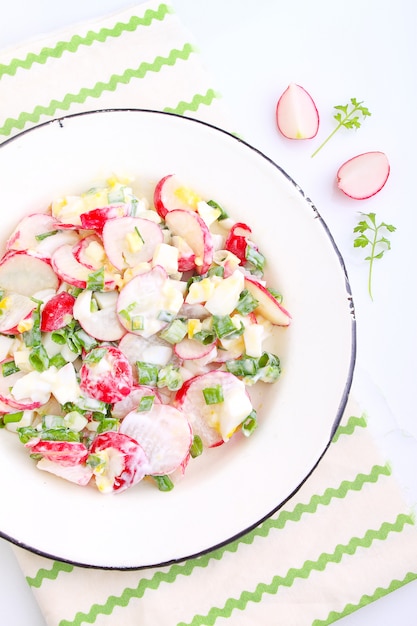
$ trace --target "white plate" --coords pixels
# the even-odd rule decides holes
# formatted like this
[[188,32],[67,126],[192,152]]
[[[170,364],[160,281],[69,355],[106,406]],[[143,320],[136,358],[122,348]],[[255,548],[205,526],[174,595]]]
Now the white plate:
[[295,491],[315,467],[327,447],[344,408],[351,383],[355,357],[355,324],[352,300],[343,262],[332,238],[318,212],[286,173],[262,154],[230,134],[200,122],[158,112],[129,110],[96,112],[72,116],[40,126],[2,144],[0,151],[0,200],[2,223],[0,247],[21,215],[46,209],[51,200],[63,194],[79,193],[114,173],[135,176],[140,192],[149,193],[159,177],[172,172],[207,199],[216,199],[236,220],[248,223],[268,262],[267,277],[270,285],[280,289],[294,320],[288,329],[277,329],[275,347],[282,359],[283,375],[276,385],[265,385],[256,398],[260,426],[250,439],[237,438],[228,444],[206,452],[190,463],[184,479],[169,494],[143,483],[119,495],[103,495],[93,489],[76,486],[37,470],[15,435],[0,430],[0,534],[14,542],[46,556],[83,565],[116,568],[136,568],[165,563],[207,551],[242,534],[276,510]]

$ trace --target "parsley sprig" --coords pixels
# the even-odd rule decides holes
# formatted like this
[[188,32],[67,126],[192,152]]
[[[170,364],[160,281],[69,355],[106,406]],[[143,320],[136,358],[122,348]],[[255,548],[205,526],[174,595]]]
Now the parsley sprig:
[[376,217],[375,213],[361,213],[364,219],[359,221],[353,232],[359,234],[354,240],[354,248],[366,248],[370,246],[370,254],[364,259],[369,262],[368,285],[368,294],[373,301],[372,288],[372,282],[373,264],[376,259],[381,259],[386,252],[391,249],[391,244],[386,235],[395,231],[396,227],[381,221],[380,225],[376,223]]
[[313,153],[310,157],[314,157],[328,142],[336,133],[340,128],[344,127],[348,129],[356,129],[360,128],[362,122],[366,117],[371,116],[371,113],[367,107],[363,106],[363,101],[359,101],[355,98],[351,98],[349,103],[345,105],[337,105],[333,107],[337,111],[334,117],[338,124],[330,134],[318,148]]

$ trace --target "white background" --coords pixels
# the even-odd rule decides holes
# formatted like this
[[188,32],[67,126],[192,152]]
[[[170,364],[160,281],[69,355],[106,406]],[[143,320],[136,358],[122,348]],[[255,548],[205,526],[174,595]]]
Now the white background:
[[[353,292],[358,326],[358,377],[365,379],[378,407],[382,402],[400,430],[417,437],[416,393],[417,307],[417,217],[416,194],[417,96],[416,73],[417,49],[417,4],[412,0],[353,0],[343,3],[332,0],[255,0],[172,0],[178,16],[192,33],[204,60],[241,136],[279,164],[293,177],[315,204],[330,228],[345,259]],[[65,3],[54,0],[2,0],[3,16],[0,25],[0,48],[6,48],[85,19],[93,19],[132,5],[128,0],[72,0]],[[10,626],[46,626],[7,542],[0,540],[0,583],[1,623]],[[335,186],[335,176],[338,168],[346,159],[369,150],[382,150],[389,156],[391,175],[385,188],[372,199],[361,201],[347,199]],[[304,86],[314,98],[320,112],[321,124],[318,139],[307,141],[286,141],[277,130],[275,122],[275,103],[291,81]],[[416,581],[340,621],[341,626],[414,626],[417,622]],[[374,302],[367,293],[367,267],[362,250],[353,248],[353,229],[361,212],[376,212],[378,220],[396,225],[397,230],[391,237],[392,249],[374,266]],[[373,114],[358,131],[341,130],[314,160],[309,156],[333,128],[333,105],[347,103],[352,96],[363,100]],[[394,440],[390,453],[393,459],[401,452]],[[407,458],[402,469],[412,471]]]

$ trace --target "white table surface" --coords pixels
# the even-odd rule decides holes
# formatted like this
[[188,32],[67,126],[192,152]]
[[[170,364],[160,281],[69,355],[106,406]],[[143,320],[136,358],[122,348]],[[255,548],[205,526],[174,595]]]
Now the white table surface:
[[[417,307],[417,208],[415,199],[417,127],[416,121],[417,101],[416,69],[417,53],[417,4],[413,0],[358,0],[342,3],[331,0],[255,0],[173,0],[173,5],[182,21],[192,32],[207,66],[242,136],[283,167],[312,199],[330,228],[344,257],[352,287],[358,324],[358,368],[370,377],[374,388],[386,402],[399,428],[417,437],[416,315]],[[301,84],[312,94],[321,113],[320,137],[324,138],[333,127],[333,105],[347,103],[352,96],[364,101],[373,114],[358,131],[341,131],[316,158],[309,157],[319,141],[296,142],[282,139],[275,126],[275,108],[278,97],[291,81]],[[127,0],[72,0],[66,3],[49,0],[2,0],[3,18],[0,22],[0,48],[6,48],[86,19],[93,19],[135,4]],[[337,168],[347,158],[369,150],[383,150],[389,156],[391,167],[390,181],[377,196],[364,202],[346,199],[334,185]],[[0,539],[0,589],[1,623],[10,626],[46,626],[42,616],[6,541]],[[339,621],[341,626],[414,626],[417,622],[416,581]],[[363,259],[363,251],[353,248],[353,228],[360,212],[376,212],[378,219],[397,225],[397,231],[391,236],[392,250],[375,266],[373,303],[367,294],[367,266]]]

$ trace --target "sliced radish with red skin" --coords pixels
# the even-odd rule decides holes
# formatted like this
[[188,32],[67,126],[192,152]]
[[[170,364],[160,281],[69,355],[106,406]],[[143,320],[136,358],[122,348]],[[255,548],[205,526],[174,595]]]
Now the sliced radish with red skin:
[[93,293],[91,290],[84,290],[77,296],[73,310],[73,316],[80,324],[86,333],[98,340],[111,342],[120,340],[126,333],[126,329],[120,324],[118,316],[116,312],[116,298],[114,306],[110,306],[96,310],[91,310],[91,305]]
[[[252,406],[244,384],[232,374],[217,370],[198,375],[184,383],[183,387],[175,394],[174,405],[181,409],[187,416],[192,428],[193,434],[201,437],[204,446],[211,447],[218,445],[228,440],[238,426],[251,412]],[[207,404],[204,397],[203,389],[221,387],[224,401],[216,404]]]
[[93,230],[100,234],[102,231],[107,220],[129,215],[132,207],[128,204],[120,204],[118,205],[114,205],[93,209],[80,215],[81,227],[86,230]]
[[[53,255],[51,260],[52,266],[54,270],[61,280],[82,289],[86,288],[92,270],[77,261],[73,253],[73,246],[66,244],[57,249]],[[105,272],[104,284],[104,288],[108,290],[114,290],[116,286],[115,278],[110,274]]]
[[118,348],[111,346],[104,346],[91,350],[85,357],[80,372],[80,389],[88,396],[106,403],[114,403],[122,399],[129,394],[133,385],[133,377],[132,368],[125,356]]
[[182,210],[195,211],[195,207],[185,201],[177,191],[186,188],[174,174],[169,174],[161,179],[155,187],[154,194],[154,206],[161,218],[165,219],[166,215],[169,211],[180,209]]
[[168,212],[165,218],[166,223],[172,234],[181,236],[195,253],[195,270],[200,275],[206,273],[212,263],[214,250],[212,235],[208,227],[198,214],[187,210],[176,209]]
[[71,466],[65,466],[44,457],[37,462],[36,467],[40,470],[45,471],[49,473],[81,486],[86,486],[90,481],[93,475],[92,469],[88,466],[83,464],[79,464]]
[[199,341],[186,337],[174,346],[174,351],[177,357],[182,360],[189,360],[202,359],[208,356],[213,352],[213,348],[216,348],[215,344],[205,345]]
[[119,431],[128,435],[141,444],[149,461],[149,467],[148,474],[153,475],[161,475],[170,474],[178,468],[188,456],[192,440],[192,434],[190,425],[184,413],[170,405],[154,404],[151,410],[142,412],[138,411],[133,411],[124,418]]
[[[16,400],[11,391],[16,382],[25,376],[26,372],[19,371],[4,377],[0,368],[0,401],[3,402],[12,409],[27,410],[31,410],[39,408],[42,404],[42,402],[33,401],[31,398],[24,398]],[[1,365],[13,361],[13,359],[7,359],[0,364]]]
[[[43,258],[49,259],[53,253],[57,248],[65,243],[74,244],[78,241],[79,237],[77,233],[69,230],[63,231],[59,222],[49,214],[40,213],[27,216],[21,220],[15,230],[9,238],[6,244],[6,249],[9,250],[22,251],[22,250],[34,252],[38,255]],[[48,235],[45,237],[41,236]]]
[[248,243],[248,239],[252,232],[249,226],[243,223],[235,223],[230,230],[225,243],[225,249],[232,253],[240,259],[241,263],[246,263],[246,251]]
[[[82,238],[73,248],[73,255],[77,261],[91,270],[96,270],[103,266],[104,258],[104,248],[101,240],[98,236],[93,234]],[[103,253],[103,258],[95,259],[89,252],[90,245],[93,247],[97,246],[98,250],[102,249]]]
[[164,314],[170,313],[176,316],[183,303],[183,296],[175,286],[175,282],[169,279],[166,271],[160,266],[155,266],[149,271],[138,275],[133,278],[121,289],[117,304],[117,310],[121,324],[130,332],[147,338],[165,328],[168,323]]
[[337,173],[337,185],[345,195],[353,199],[363,200],[372,197],[382,189],[386,183],[390,173],[390,165],[387,157],[385,153],[377,151],[360,154],[350,159],[341,165]]
[[74,466],[84,462],[88,456],[88,449],[82,442],[62,441],[47,441],[34,439],[25,444],[25,447],[29,448],[31,454],[40,454],[45,458],[65,467]]
[[2,299],[7,303],[1,310],[2,314],[0,318],[0,332],[6,334],[14,334],[19,333],[18,326],[20,322],[30,317],[32,312],[36,307],[36,303],[29,297],[14,293],[10,293]]
[[193,270],[195,267],[195,253],[182,237],[174,235],[171,240],[171,244],[178,249],[178,272],[185,272]]
[[70,322],[72,318],[75,299],[72,295],[67,292],[63,291],[57,294],[47,301],[42,310],[41,317],[41,330],[45,332],[51,332],[62,328]]
[[292,139],[310,139],[316,136],[319,128],[319,114],[314,101],[309,93],[302,87],[292,82],[280,97],[277,104],[276,111],[276,120],[279,131],[287,138]]
[[7,291],[18,293],[29,297],[40,291],[51,289],[56,291],[59,285],[59,280],[50,264],[47,260],[21,252],[8,252],[3,258],[0,263],[0,286]]
[[[146,219],[131,217],[122,217],[106,221],[103,230],[103,242],[105,250],[109,260],[113,266],[120,270],[135,266],[140,263],[150,261],[153,257],[156,247],[163,242],[163,234],[161,229],[156,223]],[[143,244],[136,252],[132,251],[129,241],[129,235],[137,236],[142,238]]]
[[104,452],[104,457],[107,462],[104,471],[104,475],[96,475],[95,477],[98,488],[102,493],[121,492],[141,481],[148,473],[149,467],[149,462],[145,453],[141,445],[132,438],[125,434],[113,431],[109,431],[99,435],[94,439],[90,448],[91,455],[99,455]]
[[142,399],[147,396],[153,396],[154,400],[153,399],[154,404],[160,404],[162,401],[158,391],[154,388],[143,385],[133,386],[129,395],[114,404],[111,411],[112,416],[118,419],[122,419],[129,413],[136,410],[139,406]]
[[245,276],[245,287],[259,303],[255,311],[273,324],[279,326],[288,326],[291,321],[291,315],[263,285],[254,279]]
[[172,345],[162,339],[157,334],[147,338],[131,333],[126,333],[119,343],[119,348],[127,358],[133,369],[135,376],[136,370],[136,363],[140,361],[157,365],[165,366],[171,361],[173,354],[173,349]]

